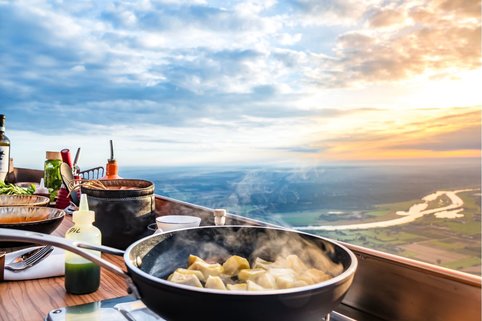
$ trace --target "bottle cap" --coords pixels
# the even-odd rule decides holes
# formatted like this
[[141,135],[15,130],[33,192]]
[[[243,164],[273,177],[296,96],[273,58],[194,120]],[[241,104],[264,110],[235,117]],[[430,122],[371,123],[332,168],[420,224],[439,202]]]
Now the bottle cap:
[[73,217],[72,218],[74,223],[85,224],[90,224],[94,222],[95,220],[95,215],[94,211],[90,211],[89,208],[88,204],[87,195],[85,194],[81,194],[79,209],[78,211],[74,211],[73,213]]
[[40,185],[36,188],[35,193],[36,194],[49,194],[49,191],[47,187],[46,189],[44,182],[44,178],[41,178]]
[[214,209],[214,216],[217,217],[222,217],[226,215],[226,210],[224,209]]
[[60,152],[62,161],[65,163],[66,163],[72,168],[73,165],[70,150],[68,149],[62,149]]
[[47,151],[46,154],[46,159],[49,160],[59,160],[63,159],[61,157],[61,153],[59,152],[51,151]]
[[0,130],[1,132],[5,132],[5,120],[6,118],[4,114],[0,114]]

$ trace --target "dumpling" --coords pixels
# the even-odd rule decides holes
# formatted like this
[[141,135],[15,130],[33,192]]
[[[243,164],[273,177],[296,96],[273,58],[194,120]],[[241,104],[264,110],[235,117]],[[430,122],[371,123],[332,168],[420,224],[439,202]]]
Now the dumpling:
[[302,273],[308,269],[308,268],[302,260],[296,255],[288,255],[286,258],[287,264],[288,262],[288,267],[289,267],[298,273]]
[[279,277],[286,276],[286,277],[295,278],[297,274],[296,273],[293,269],[289,268],[271,268],[267,271],[275,277]]
[[192,286],[196,287],[201,288],[203,287],[200,281],[195,274],[185,274],[181,273],[175,272],[169,276],[168,281],[169,281],[180,284]]
[[269,273],[274,277],[276,282],[277,288],[284,289],[293,287],[293,285],[296,280],[296,274],[294,270],[290,268],[271,268],[270,270],[269,268]]
[[265,289],[276,289],[277,287],[276,281],[274,276],[268,272],[264,272],[266,273],[261,274],[256,277],[254,281],[259,285]]
[[235,275],[241,270],[246,269],[250,269],[250,267],[249,263],[247,259],[236,255],[230,257],[226,260],[222,266],[223,266],[224,273],[231,276]]
[[283,268],[285,268],[289,266],[289,265],[286,258],[282,256],[278,256],[274,262],[273,263],[272,267]]
[[222,290],[226,290],[226,287],[221,278],[217,276],[209,276],[207,279],[205,284],[205,288],[217,289]]
[[242,269],[238,274],[238,279],[242,281],[253,280],[258,276],[267,272],[263,269]]
[[237,290],[246,291],[247,289],[247,283],[240,283],[236,284],[228,284],[226,285],[228,290]]
[[280,276],[276,277],[276,283],[278,288],[281,289],[285,289],[292,288],[295,282],[295,278],[290,276]]
[[204,260],[197,256],[193,255],[189,255],[188,260],[188,266],[189,266],[196,262],[196,261],[200,261],[205,262]]
[[175,272],[182,274],[191,274],[196,276],[200,281],[205,282],[206,280],[202,272],[198,270],[192,270],[181,268],[177,268]]
[[247,283],[247,290],[250,291],[264,291],[265,289],[261,286],[250,280],[248,280]]
[[196,270],[201,271],[205,279],[206,279],[210,276],[218,276],[222,274],[223,272],[223,267],[219,264],[218,263],[212,264],[206,263],[205,261],[201,260],[197,260],[187,268],[189,269],[187,270]]
[[306,270],[303,274],[300,275],[298,279],[306,282],[309,284],[313,284],[321,282],[327,280],[331,278],[331,276],[320,270],[313,268]]
[[263,259],[259,257],[256,257],[256,258],[253,265],[253,269],[264,269],[266,270],[270,268],[273,264],[273,262],[270,262]]

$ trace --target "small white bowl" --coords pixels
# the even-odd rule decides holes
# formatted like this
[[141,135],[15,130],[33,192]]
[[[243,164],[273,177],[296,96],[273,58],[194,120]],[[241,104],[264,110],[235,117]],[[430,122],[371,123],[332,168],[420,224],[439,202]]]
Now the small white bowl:
[[156,218],[156,222],[158,229],[164,232],[181,229],[185,228],[196,227],[200,226],[201,219],[200,217],[183,215],[167,215],[165,216],[160,216]]

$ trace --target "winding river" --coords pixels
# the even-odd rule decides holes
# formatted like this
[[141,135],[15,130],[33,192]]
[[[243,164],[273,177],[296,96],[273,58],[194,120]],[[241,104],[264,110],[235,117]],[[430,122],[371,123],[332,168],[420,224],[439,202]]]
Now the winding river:
[[[396,214],[402,216],[399,218],[383,221],[366,223],[343,225],[337,225],[315,226],[313,225],[294,227],[298,230],[325,230],[329,231],[342,230],[353,230],[389,227],[409,223],[414,221],[426,215],[433,214],[439,218],[454,218],[463,216],[463,214],[459,214],[463,209],[463,201],[457,194],[462,192],[473,191],[473,189],[463,189],[465,190],[445,191],[438,191],[422,198],[423,202],[412,205],[408,211],[397,211]],[[446,206],[432,209],[427,209],[430,201],[433,201],[444,195],[445,195],[450,199],[451,204]]]

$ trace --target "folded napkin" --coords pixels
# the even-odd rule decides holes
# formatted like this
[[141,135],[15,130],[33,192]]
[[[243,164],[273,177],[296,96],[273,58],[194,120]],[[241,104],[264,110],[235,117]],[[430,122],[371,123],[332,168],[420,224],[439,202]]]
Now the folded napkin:
[[[57,276],[61,276],[65,274],[64,254],[64,250],[59,248],[54,247],[54,249],[49,255],[40,262],[33,266],[25,270],[16,272],[4,269],[4,280],[24,280],[44,278]],[[27,252],[32,250],[34,248],[28,248],[9,253],[5,255],[5,264],[11,262],[14,258]]]

